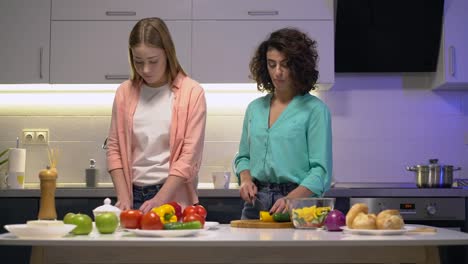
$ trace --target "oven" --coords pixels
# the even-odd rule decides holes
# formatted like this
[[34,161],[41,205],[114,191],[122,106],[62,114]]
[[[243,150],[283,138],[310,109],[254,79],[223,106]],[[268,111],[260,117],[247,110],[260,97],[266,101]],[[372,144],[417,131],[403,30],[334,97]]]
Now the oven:
[[[406,224],[418,224],[452,229],[464,232],[468,232],[467,223],[467,206],[465,197],[376,197],[370,198],[360,197],[350,198],[350,207],[356,203],[363,203],[367,204],[369,208],[369,212],[376,213],[386,209],[398,209]],[[441,263],[468,263],[468,246],[445,246],[440,248],[440,253]]]

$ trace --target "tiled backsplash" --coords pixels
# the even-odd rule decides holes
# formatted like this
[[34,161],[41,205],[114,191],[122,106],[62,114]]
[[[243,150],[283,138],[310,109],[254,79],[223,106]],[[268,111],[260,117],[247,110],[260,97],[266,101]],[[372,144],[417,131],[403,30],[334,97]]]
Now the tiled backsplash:
[[[407,165],[427,163],[429,158],[439,158],[441,163],[461,166],[463,170],[454,173],[456,177],[468,177],[468,117],[468,93],[461,91],[436,92],[426,89],[423,84],[414,83],[408,88],[407,76],[397,75],[364,76],[360,75],[338,75],[334,87],[326,92],[319,92],[318,96],[328,104],[332,113],[333,131],[334,180],[340,182],[414,182],[414,174],[404,170]],[[97,161],[100,182],[112,182],[105,168],[105,151],[100,147],[107,135],[110,119],[112,93],[107,95],[101,106],[96,104],[75,106],[49,104],[55,109],[39,109],[45,105],[35,107],[28,103],[24,105],[24,109],[18,109],[0,104],[0,151],[5,148],[15,146],[16,137],[20,136],[22,128],[48,128],[50,132],[50,146],[60,149],[59,166],[59,183],[79,183],[85,181],[85,170],[91,157]],[[262,94],[256,93],[234,93],[207,90],[208,113],[203,164],[200,173],[200,182],[211,182],[211,172],[230,170],[232,157],[236,153],[240,136],[245,108],[249,102]],[[46,149],[43,145],[19,145],[27,149],[26,183],[38,183],[38,171],[46,166],[48,159]],[[231,182],[235,182],[237,178],[231,176]],[[4,95],[0,93],[0,102]]]

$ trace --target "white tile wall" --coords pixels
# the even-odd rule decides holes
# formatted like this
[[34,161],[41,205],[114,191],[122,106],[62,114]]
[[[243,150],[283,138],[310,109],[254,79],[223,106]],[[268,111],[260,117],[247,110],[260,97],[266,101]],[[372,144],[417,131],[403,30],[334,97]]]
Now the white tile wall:
[[[333,121],[334,181],[343,182],[409,182],[414,180],[414,174],[405,170],[408,165],[427,163],[429,158],[439,158],[440,162],[463,167],[461,172],[455,172],[456,177],[468,177],[468,146],[464,143],[468,133],[468,91],[430,91],[422,80],[408,80],[408,75],[389,74],[369,75],[343,74],[337,76],[335,85],[330,91],[317,93],[319,97],[327,103],[331,109]],[[105,169],[105,152],[100,148],[107,134],[110,118],[109,94],[100,107],[99,104],[72,106],[64,105],[47,110],[24,106],[0,106],[0,150],[15,146],[15,140],[23,128],[50,128],[50,145],[60,149],[59,170],[59,183],[84,182],[84,172],[90,158],[96,159],[101,182],[112,182]],[[230,170],[231,160],[237,149],[243,122],[243,114],[248,103],[260,95],[256,93],[222,93],[214,91],[207,93],[208,113],[203,164],[200,173],[200,182],[211,182],[211,171]],[[27,156],[26,183],[38,183],[38,173],[47,163],[46,147],[27,145]],[[230,181],[235,182],[235,176]]]

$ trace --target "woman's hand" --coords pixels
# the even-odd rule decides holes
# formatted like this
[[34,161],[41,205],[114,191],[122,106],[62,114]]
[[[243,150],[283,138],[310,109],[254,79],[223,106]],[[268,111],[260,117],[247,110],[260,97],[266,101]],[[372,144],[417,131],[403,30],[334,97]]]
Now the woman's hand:
[[277,213],[284,213],[288,212],[288,209],[286,203],[286,197],[278,198],[270,210],[271,215],[272,214]]
[[118,207],[121,211],[122,209],[122,211],[131,209],[132,205],[131,205],[130,201],[126,200],[127,201],[118,200],[116,203],[116,207]]
[[288,212],[288,210],[286,202],[286,198],[292,198],[311,197],[314,193],[308,189],[307,188],[302,186],[298,186],[287,195],[287,197],[282,197],[276,200],[276,201],[270,210],[270,213],[284,213]]
[[161,203],[159,199],[156,198],[156,195],[155,197],[151,199],[144,202],[139,209],[144,213],[142,214],[144,214],[150,211],[152,208],[157,207],[163,204],[164,203]]
[[257,188],[255,184],[250,180],[250,181],[243,181],[240,187],[240,195],[241,197],[244,201],[252,203],[257,193]]
[[252,177],[249,170],[245,170],[240,173],[241,182],[240,189],[239,188],[241,198],[245,201],[248,202],[252,203],[257,193],[257,187],[253,182]]
[[172,200],[172,194],[180,189],[184,183],[184,178],[177,176],[173,175],[169,175],[165,182],[161,188],[155,196],[151,199],[144,202],[139,209],[144,213],[149,212],[152,208],[160,206],[167,202]]
[[257,188],[255,184],[251,181],[245,181],[247,182],[243,182],[240,187],[240,195],[241,197],[244,201],[252,203],[257,193]]

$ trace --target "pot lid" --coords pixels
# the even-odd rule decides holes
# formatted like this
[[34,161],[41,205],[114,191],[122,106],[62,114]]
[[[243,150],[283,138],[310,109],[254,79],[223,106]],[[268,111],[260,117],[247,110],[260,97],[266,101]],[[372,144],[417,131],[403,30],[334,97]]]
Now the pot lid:
[[429,167],[439,167],[440,165],[438,163],[438,159],[429,159]]
[[111,205],[111,199],[107,198],[105,199],[104,200],[104,205],[98,207],[93,210],[93,212],[119,212],[121,211],[118,207],[114,206]]
[[442,165],[438,163],[438,159],[429,159],[429,164],[427,165],[417,165],[413,167],[424,169],[439,168],[451,168],[454,166],[452,165]]

